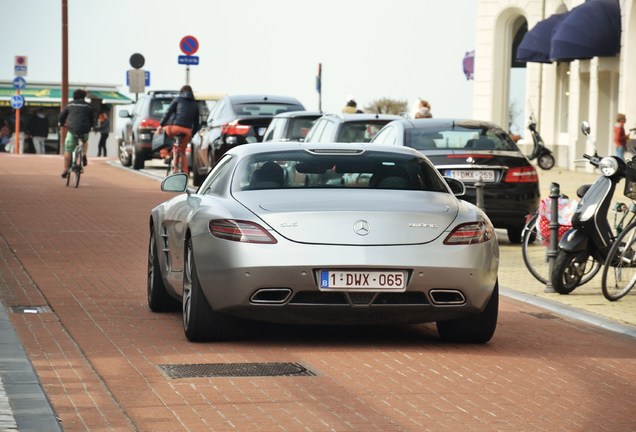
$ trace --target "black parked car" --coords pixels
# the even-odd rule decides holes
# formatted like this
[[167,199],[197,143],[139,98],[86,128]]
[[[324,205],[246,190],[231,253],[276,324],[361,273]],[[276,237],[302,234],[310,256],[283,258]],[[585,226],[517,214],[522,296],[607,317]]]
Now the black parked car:
[[396,115],[380,114],[354,114],[328,113],[319,118],[305,138],[305,142],[369,142],[380,129],[388,123],[401,117]]
[[199,186],[211,168],[226,151],[238,145],[254,142],[261,142],[267,128],[275,115],[285,112],[305,110],[304,106],[295,98],[283,96],[261,95],[227,95],[217,103],[210,113],[201,131],[192,138],[192,166],[193,184]]
[[[166,91],[151,91],[139,97],[131,112],[122,109],[119,113],[119,117],[128,119],[123,127],[118,133],[118,156],[122,165],[128,167],[132,166],[136,170],[144,168],[146,160],[160,157],[158,152],[152,152],[151,147],[152,138],[155,130],[159,126],[159,122],[173,99],[179,95],[179,91],[173,90]],[[213,101],[221,96],[207,96],[203,97],[195,96],[199,103],[201,121],[205,120],[209,113],[208,101]]]
[[464,182],[467,188],[466,193],[462,198],[474,204],[476,200],[475,185],[480,175],[484,186],[484,209],[495,227],[506,229],[511,243],[519,243],[526,216],[538,208],[540,197],[539,182],[537,172],[509,135],[500,127],[490,122],[458,119],[402,119],[388,123],[371,141],[376,144],[407,146],[421,151],[434,163],[442,175],[455,178]]
[[304,111],[292,111],[279,114],[274,117],[267,129],[264,135],[263,141],[303,141],[316,120],[322,116],[322,112]]

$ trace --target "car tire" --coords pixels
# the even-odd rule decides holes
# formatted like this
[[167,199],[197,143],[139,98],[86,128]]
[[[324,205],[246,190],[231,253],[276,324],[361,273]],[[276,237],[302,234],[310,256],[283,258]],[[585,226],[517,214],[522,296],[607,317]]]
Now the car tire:
[[149,307],[153,312],[165,312],[178,310],[179,302],[168,294],[161,275],[161,271],[158,254],[159,250],[154,232],[154,227],[151,227],[148,251],[147,291],[147,299]]
[[507,233],[509,240],[511,244],[521,244],[522,238],[523,226],[519,227],[511,227],[507,228]]
[[436,324],[439,336],[444,342],[474,343],[479,344],[488,342],[494,334],[497,325],[499,298],[498,285],[498,280],[495,284],[492,294],[485,308],[481,313],[468,317],[443,321],[438,321]]
[[183,284],[183,299],[182,303],[184,332],[187,339],[192,342],[221,341],[230,340],[237,337],[241,328],[240,320],[214,311],[208,302],[200,285],[192,248],[192,240],[188,239],[186,245]]
[[126,167],[130,167],[132,163],[132,158],[131,156],[126,149],[126,143],[124,139],[122,138],[118,138],[117,142],[118,146],[118,157],[122,166]]
[[199,174],[199,167],[197,163],[196,164],[194,159],[196,158],[193,151],[192,156],[193,160],[191,172],[192,172],[193,184],[195,186],[200,186],[205,178],[207,176]]
[[145,153],[142,149],[138,149],[136,145],[134,147],[133,145],[132,158],[132,165],[133,169],[138,170],[143,169],[145,164]]

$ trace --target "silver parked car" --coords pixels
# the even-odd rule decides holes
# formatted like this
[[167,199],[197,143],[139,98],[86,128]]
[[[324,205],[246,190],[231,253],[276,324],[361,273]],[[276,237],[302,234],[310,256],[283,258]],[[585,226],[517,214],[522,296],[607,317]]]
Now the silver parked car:
[[429,160],[415,149],[364,144],[276,142],[240,145],[226,152],[195,193],[187,190],[187,177],[183,174],[170,175],[162,183],[162,191],[183,192],[151,210],[147,292],[150,309],[159,313],[182,305],[184,332],[190,341],[234,339],[249,320],[291,324],[403,324],[435,322],[443,340],[486,343],[495,331],[498,312],[498,279],[499,250],[493,226],[479,208],[456,197],[466,190],[459,180],[442,177]]

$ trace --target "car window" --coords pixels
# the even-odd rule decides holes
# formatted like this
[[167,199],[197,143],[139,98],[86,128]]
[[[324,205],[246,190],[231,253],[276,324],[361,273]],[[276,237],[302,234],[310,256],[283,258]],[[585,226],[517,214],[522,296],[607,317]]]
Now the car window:
[[370,142],[377,132],[390,121],[379,121],[360,121],[343,123],[336,139],[337,142]]
[[286,103],[272,103],[250,102],[244,102],[242,103],[233,103],[232,106],[235,113],[240,116],[273,116],[284,112],[293,111],[299,111],[304,109],[304,107],[298,104]]
[[325,119],[325,124],[319,135],[313,141],[320,142],[328,142],[335,141],[335,136],[337,125],[333,122]]
[[267,130],[263,138],[263,141],[270,141],[279,140],[282,135],[282,130],[285,123],[285,119],[281,118],[274,118],[269,125]]
[[198,191],[199,194],[205,194],[218,195],[222,194],[227,190],[227,186],[230,180],[229,171],[231,171],[232,162],[234,158],[232,155],[225,154],[218,162],[210,172],[200,187]]
[[172,101],[172,99],[165,99],[153,98],[150,103],[149,116],[152,118],[159,119],[167,112],[168,108]]
[[234,192],[270,189],[291,189],[340,188],[418,190],[448,193],[447,185],[435,168],[427,160],[408,154],[399,154],[376,151],[368,151],[357,153],[316,153],[299,150],[292,150],[257,154],[246,158],[237,165],[232,186]]
[[377,144],[386,145],[395,145],[397,137],[395,127],[391,126],[387,126],[387,127],[380,131],[375,135],[373,139],[373,143]]
[[305,139],[305,141],[310,142],[315,142],[319,140],[317,138],[321,135],[323,130],[328,122],[326,119],[318,119],[312,127],[308,133]]
[[518,151],[518,148],[505,132],[492,128],[466,128],[455,125],[454,129],[446,128],[440,128],[433,130],[426,128],[421,128],[407,129],[405,135],[405,145],[420,150],[440,149],[471,150],[495,150]]
[[300,141],[304,139],[316,120],[312,118],[292,118],[289,125],[288,129],[287,138],[292,141]]

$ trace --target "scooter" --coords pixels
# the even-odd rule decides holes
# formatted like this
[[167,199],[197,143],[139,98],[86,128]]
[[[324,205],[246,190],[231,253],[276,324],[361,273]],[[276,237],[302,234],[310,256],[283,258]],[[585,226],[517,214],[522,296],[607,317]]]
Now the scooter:
[[545,170],[550,170],[555,164],[555,160],[550,149],[545,147],[543,140],[536,128],[536,121],[533,114],[531,115],[528,127],[531,133],[533,141],[533,148],[532,152],[528,157],[529,160],[537,159],[538,166]]
[[582,197],[572,217],[572,228],[565,233],[558,244],[558,253],[555,259],[551,275],[552,285],[555,291],[561,294],[568,294],[581,284],[581,279],[585,274],[587,266],[593,265],[594,260],[603,265],[615,238],[608,219],[608,212],[611,206],[614,192],[619,181],[626,177],[626,164],[621,158],[614,156],[600,157],[597,152],[596,147],[590,136],[590,124],[584,120],[580,129],[587,138],[587,142],[595,149],[594,155],[582,155],[590,164],[600,170],[600,175],[591,186],[587,185],[582,186],[577,194]]

